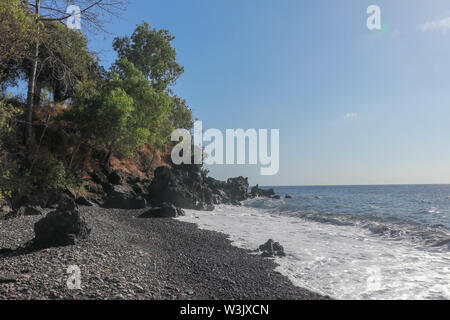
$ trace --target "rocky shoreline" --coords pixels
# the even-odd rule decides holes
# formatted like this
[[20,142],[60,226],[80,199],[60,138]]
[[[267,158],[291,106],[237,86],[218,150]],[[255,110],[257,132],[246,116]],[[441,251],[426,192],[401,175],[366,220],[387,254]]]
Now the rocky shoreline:
[[[0,299],[199,299],[325,299],[327,298],[304,289],[293,286],[289,280],[274,270],[276,265],[273,261],[232,246],[226,235],[199,229],[193,224],[163,218],[143,219],[136,218],[146,210],[133,210],[107,209],[96,207],[83,207],[79,209],[92,229],[89,239],[79,241],[75,245],[31,251],[24,251],[17,248],[34,238],[33,225],[41,218],[37,216],[25,216],[0,221]],[[69,290],[66,283],[69,276],[66,269],[72,265],[78,265],[81,271],[81,290]],[[2,277],[10,281],[1,281]]]
[[[326,298],[304,289],[296,287],[285,277],[275,271],[276,263],[267,257],[284,255],[282,245],[270,241],[261,247],[263,254],[257,254],[232,246],[226,235],[211,231],[201,230],[194,224],[177,221],[171,218],[185,214],[182,209],[213,210],[216,204],[240,205],[240,202],[250,197],[260,196],[275,197],[273,190],[263,190],[256,186],[249,193],[248,179],[240,177],[219,181],[207,176],[207,172],[195,164],[156,168],[153,180],[143,180],[120,171],[96,171],[91,173],[90,194],[86,196],[77,196],[69,190],[58,192],[43,191],[39,194],[28,195],[16,203],[16,208],[0,220],[0,299],[322,299]],[[69,290],[67,283],[73,270],[79,270],[81,277],[81,289]]]

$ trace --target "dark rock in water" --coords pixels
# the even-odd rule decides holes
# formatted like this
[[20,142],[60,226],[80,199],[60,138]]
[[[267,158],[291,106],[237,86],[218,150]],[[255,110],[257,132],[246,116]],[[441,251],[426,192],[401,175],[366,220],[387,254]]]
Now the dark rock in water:
[[273,256],[284,257],[285,255],[284,248],[277,242],[275,242],[271,239],[270,238],[267,242],[259,247],[259,250],[262,251],[262,256],[265,257],[275,257]]
[[86,239],[89,235],[91,230],[89,229],[83,216],[79,212],[78,210],[66,210],[58,209],[57,211],[53,211],[47,214],[48,215],[35,223],[34,227],[35,237],[33,240],[33,244],[38,248],[44,248],[71,245],[76,244],[78,239]]
[[123,184],[125,175],[122,171],[118,170],[113,170],[108,176],[108,180],[111,184],[115,185],[119,185]]
[[280,199],[282,198],[278,195],[274,195],[273,197],[272,195],[272,199]]
[[254,188],[253,186],[250,193],[250,195],[252,198],[257,197],[268,197],[270,198],[274,196],[275,194],[274,189],[267,189],[267,190],[259,188],[259,187],[257,184]]
[[293,197],[291,195],[287,194],[285,196],[286,199],[290,199]]
[[84,197],[78,197],[75,201],[78,205],[87,206],[93,206],[93,203],[88,200]]
[[248,189],[249,187],[248,178],[245,178],[241,176],[240,177],[234,178],[228,178],[225,190],[231,200],[242,201],[247,199],[248,197]]
[[163,203],[145,212],[138,217],[143,218],[169,218],[181,216],[184,216],[184,212],[182,209],[178,208],[172,204],[167,203]]

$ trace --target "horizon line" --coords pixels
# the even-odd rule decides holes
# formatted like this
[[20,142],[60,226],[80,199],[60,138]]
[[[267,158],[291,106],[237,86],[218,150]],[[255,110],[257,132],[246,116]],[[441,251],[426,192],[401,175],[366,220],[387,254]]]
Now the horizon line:
[[416,186],[427,186],[434,185],[439,186],[439,185],[443,186],[450,185],[450,183],[392,183],[388,184],[328,184],[306,185],[261,185],[257,184],[261,187],[343,187],[348,186],[346,187],[363,186]]

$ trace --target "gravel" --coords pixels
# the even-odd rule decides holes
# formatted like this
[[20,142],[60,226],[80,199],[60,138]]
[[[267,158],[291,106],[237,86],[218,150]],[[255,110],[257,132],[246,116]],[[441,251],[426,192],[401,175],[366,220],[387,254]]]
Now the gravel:
[[[188,300],[209,299],[320,299],[327,298],[301,288],[293,286],[289,280],[274,270],[276,266],[273,261],[232,246],[226,235],[211,231],[199,230],[196,225],[171,219],[136,219],[145,210],[127,210],[105,209],[94,207],[83,207],[80,211],[84,214],[92,231],[88,240],[84,240],[73,246],[44,249],[39,251],[28,251],[19,249],[34,237],[33,224],[43,216],[28,216],[7,220],[0,220],[0,280],[0,299],[109,299],[117,300],[142,299],[184,299]],[[81,289],[68,289],[67,282],[69,278],[68,266],[79,266],[81,273]]]

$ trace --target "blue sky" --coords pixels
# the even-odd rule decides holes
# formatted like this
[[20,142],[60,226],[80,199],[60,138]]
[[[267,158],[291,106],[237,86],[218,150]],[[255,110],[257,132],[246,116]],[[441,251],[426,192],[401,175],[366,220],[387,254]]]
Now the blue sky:
[[[123,17],[106,26],[111,35],[99,35],[90,43],[91,49],[99,51],[104,65],[108,66],[116,58],[111,46],[114,36],[130,35],[137,24],[147,20],[154,27],[168,29],[177,38],[174,42],[180,63],[185,66],[185,72],[176,85],[175,92],[186,99],[204,128],[269,128],[280,128],[280,170],[276,176],[260,176],[258,166],[213,166],[210,174],[221,179],[238,175],[249,176],[251,184],[273,185],[450,183],[450,2],[442,0],[425,1],[411,0],[382,1],[348,0],[343,1],[325,0],[132,0]],[[371,31],[366,28],[366,8],[372,4],[380,5],[383,30]]]

